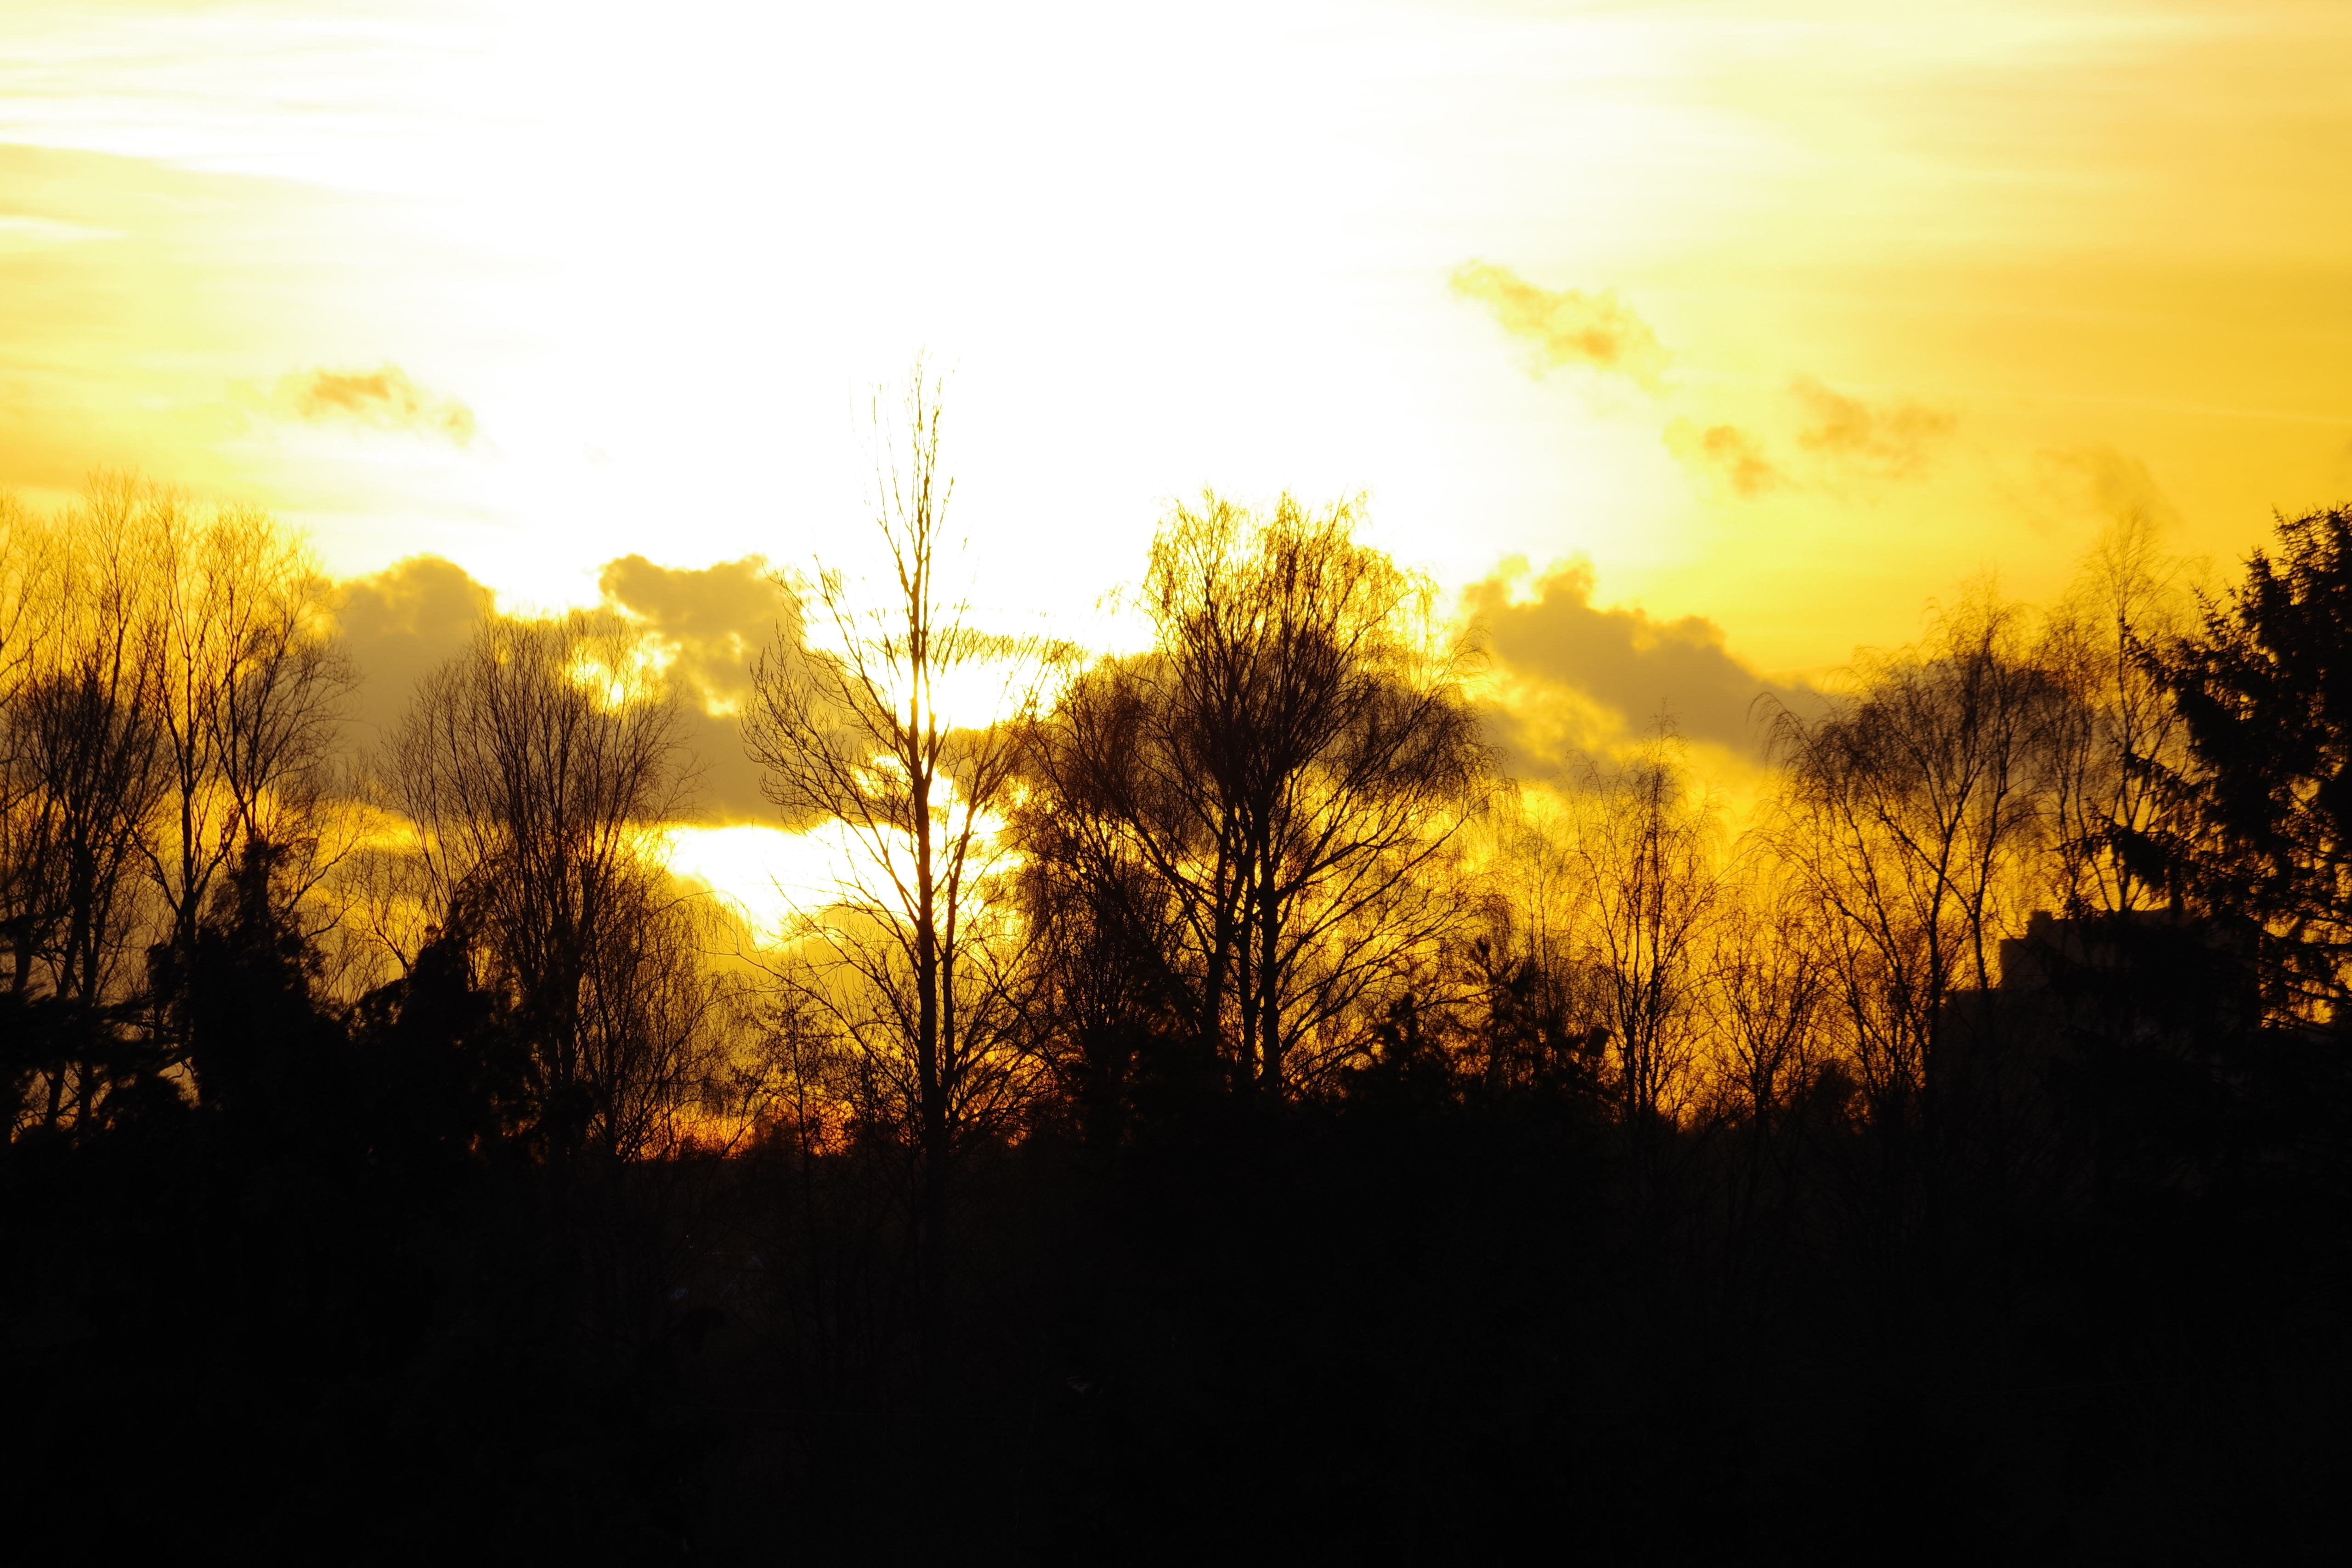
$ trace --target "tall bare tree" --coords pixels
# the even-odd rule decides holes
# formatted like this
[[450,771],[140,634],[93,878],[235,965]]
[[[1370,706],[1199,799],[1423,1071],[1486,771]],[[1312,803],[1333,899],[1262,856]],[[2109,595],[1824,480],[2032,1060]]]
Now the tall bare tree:
[[1820,1063],[1822,1014],[1832,1000],[1830,965],[1824,963],[1819,905],[1761,842],[1751,842],[1735,862],[1707,952],[1709,1026],[1718,1080],[1733,1117],[1746,1121],[1759,1137],[1767,1133]]
[[756,660],[743,736],[787,825],[837,841],[852,864],[842,879],[794,921],[773,973],[855,1046],[862,1061],[866,1115],[908,1135],[927,1367],[935,1369],[952,1170],[971,1136],[1001,1126],[1018,1109],[1028,1074],[1009,902],[994,895],[1009,853],[998,831],[1014,788],[1047,651],[1038,641],[984,633],[940,578],[951,563],[946,518],[952,483],[940,467],[940,388],[917,368],[890,426],[877,398],[876,530],[894,573],[880,603],[868,605],[839,571],[823,570],[812,585],[779,583],[788,600],[779,641]]

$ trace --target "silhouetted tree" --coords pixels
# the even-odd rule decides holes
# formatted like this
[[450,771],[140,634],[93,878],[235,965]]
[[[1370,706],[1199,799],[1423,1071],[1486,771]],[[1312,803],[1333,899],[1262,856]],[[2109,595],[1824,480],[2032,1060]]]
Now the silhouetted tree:
[[167,923],[163,940],[185,957],[215,879],[257,847],[291,898],[310,877],[294,863],[315,853],[330,796],[341,700],[356,682],[328,623],[328,584],[299,539],[255,509],[203,508],[173,490],[124,475],[94,479],[73,521],[78,536],[112,541],[138,584],[134,618],[148,656],[142,707],[150,719],[165,782],[160,817],[143,855]]
[[1429,585],[1353,537],[1357,514],[1345,504],[1314,515],[1286,497],[1265,518],[1211,496],[1198,510],[1180,507],[1160,532],[1138,600],[1156,632],[1150,652],[1105,661],[1069,684],[1043,731],[1037,766],[1044,790],[1024,807],[1024,837],[1045,866],[1039,886],[1081,900],[1092,929],[1150,960],[1152,989],[1206,1053],[1225,1063],[1235,1082],[1272,1100],[1314,1084],[1366,1040],[1365,1030],[1461,911],[1444,864],[1457,829],[1482,799],[1490,762],[1462,685],[1468,650],[1436,626]]
[[2181,583],[2182,564],[2162,555],[2152,521],[2137,512],[2111,525],[2086,556],[2067,600],[2060,605],[2037,652],[2067,699],[2054,712],[2053,836],[2063,906],[2074,916],[2123,915],[2160,905],[2168,898],[2163,883],[2142,875],[2126,847],[2154,826],[2165,802],[2155,773],[2180,767],[2184,737],[2179,710],[2168,689],[2162,647],[2187,629],[2188,595]]
[[1989,989],[1997,982],[1999,940],[2023,931],[2025,909],[2047,885],[2043,863],[2067,694],[2032,656],[2019,607],[1979,597],[1945,615],[1928,643],[1865,663],[1854,691],[1815,720],[1781,708],[1775,721],[1775,743],[1787,769],[1786,826],[1779,837],[1783,853],[1829,914],[1834,967],[1859,1078],[1878,1110],[1894,1115],[1916,1105],[1933,1129],[1948,1000],[1959,986]]
[[2256,931],[2265,1014],[2279,1024],[2340,1023],[2352,986],[2352,507],[2280,520],[2274,549],[2252,554],[2242,582],[2221,597],[2201,597],[2202,624],[2194,632],[2140,648],[2140,668],[2160,681],[2179,715],[2186,756],[2145,749],[2134,760],[2165,807],[2160,821],[2119,817],[2115,827],[2144,875],[2203,912],[2249,921]]
[[426,678],[393,745],[390,772],[394,795],[415,826],[424,916],[433,931],[465,933],[478,947],[488,977],[511,993],[516,1022],[532,1046],[541,1132],[557,1156],[590,1152],[626,1160],[664,1143],[670,1115],[692,1098],[710,1048],[715,1001],[701,968],[684,895],[673,890],[652,844],[682,812],[688,783],[673,694],[646,679],[634,637],[620,625],[577,613],[553,621],[489,621],[467,651]]
[[140,564],[128,542],[77,520],[51,542],[47,568],[31,586],[45,598],[42,637],[28,654],[7,709],[9,936],[15,949],[11,988],[21,999],[47,994],[83,1021],[77,1034],[93,1055],[49,1062],[42,1126],[57,1127],[69,1084],[76,1122],[87,1121],[117,1075],[107,1058],[118,1054],[142,979],[134,956],[144,947],[146,883],[142,874],[152,850],[168,780],[152,707],[157,649]]
[[1034,1076],[1022,1047],[1024,978],[994,882],[1006,859],[996,832],[1013,787],[1045,650],[1036,642],[983,633],[940,581],[950,564],[945,520],[953,483],[940,467],[940,388],[916,367],[894,431],[877,405],[876,530],[895,572],[882,604],[864,606],[841,574],[827,570],[806,590],[785,583],[787,631],[757,659],[742,732],[786,823],[838,841],[849,866],[787,931],[771,973],[793,994],[795,1016],[824,1018],[858,1053],[857,1105],[873,1129],[906,1139],[927,1379],[938,1373],[952,1173],[970,1140],[1008,1130]]
[[1719,831],[1714,802],[1690,779],[1676,738],[1663,733],[1620,767],[1594,770],[1580,795],[1575,851],[1585,870],[1581,946],[1599,984],[1600,1014],[1614,1043],[1621,1111],[1628,1129],[1642,1139],[1661,1117],[1673,1121],[1696,1088],[1696,1032],[1704,1021],[1705,940],[1723,901],[1718,866]]

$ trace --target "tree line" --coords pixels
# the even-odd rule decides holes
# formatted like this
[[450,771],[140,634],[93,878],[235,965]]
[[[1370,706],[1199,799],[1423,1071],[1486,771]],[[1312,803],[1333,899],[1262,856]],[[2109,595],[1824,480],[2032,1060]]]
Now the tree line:
[[1213,1550],[1475,1558],[1527,1542],[1613,1562],[1874,1553],[2198,1558],[2314,1542],[2342,1441],[2347,945],[2352,510],[2285,519],[2233,584],[2199,589],[2139,521],[2110,530],[2062,603],[2037,609],[1972,586],[1906,647],[1866,655],[1809,706],[1759,700],[1769,766],[1738,821],[1662,713],[1641,736],[1531,781],[1498,770],[1478,647],[1423,579],[1361,540],[1358,505],[1175,506],[1125,604],[1149,639],[1111,656],[987,629],[957,598],[936,388],[917,385],[895,417],[876,489],[888,579],[786,578],[739,719],[782,826],[831,847],[839,879],[763,933],[667,872],[666,835],[693,818],[695,770],[657,646],[617,613],[488,617],[378,745],[357,744],[331,583],[268,517],[107,479],[63,514],[0,513],[0,914],[8,1323],[21,1350],[6,1470],[31,1538],[306,1542],[370,1520],[360,1557],[487,1542],[629,1560],[679,1552],[1159,1562]]

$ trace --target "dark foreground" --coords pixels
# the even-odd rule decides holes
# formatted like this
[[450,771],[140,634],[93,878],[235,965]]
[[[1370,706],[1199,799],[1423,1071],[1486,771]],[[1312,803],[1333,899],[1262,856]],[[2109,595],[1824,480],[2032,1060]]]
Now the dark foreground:
[[[1534,1028],[1443,1048],[1407,1028],[1325,1098],[1262,1106],[1150,1041],[1096,1049],[1022,1137],[961,1156],[941,1278],[921,1279],[903,1217],[900,1151],[875,1138],[806,1155],[788,1120],[738,1153],[614,1167],[501,1123],[495,1018],[462,982],[426,975],[344,1023],[249,990],[254,1087],[193,1108],[163,1087],[75,1141],[23,1136],[0,1157],[5,1222],[6,1514],[16,1545],[89,1557],[141,1545],[340,1562],[442,1560],[497,1552],[540,1561],[1167,1563],[1213,1560],[2169,1562],[2339,1560],[2351,1390],[2342,1043],[2320,1033],[2101,1031],[2101,998],[1982,998],[1953,1027],[1942,1102],[1893,1116],[1825,1069],[1772,1115],[1628,1126],[1577,1049]],[[18,1041],[57,1021],[16,1013]]]

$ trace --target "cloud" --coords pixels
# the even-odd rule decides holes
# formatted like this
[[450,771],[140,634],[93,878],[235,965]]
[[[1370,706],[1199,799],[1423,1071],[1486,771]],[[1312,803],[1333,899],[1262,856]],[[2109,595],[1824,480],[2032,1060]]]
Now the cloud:
[[1843,465],[1865,467],[1884,478],[1907,477],[1920,470],[1931,458],[1934,447],[1954,428],[1953,416],[1906,401],[1878,409],[1832,390],[1811,376],[1800,376],[1790,390],[1811,421],[1797,436],[1799,446]]
[[446,439],[460,447],[469,444],[476,433],[475,416],[464,403],[435,395],[415,383],[398,365],[388,363],[372,372],[343,372],[317,369],[280,378],[271,403],[280,416],[314,424],[355,424],[381,430],[408,432]]
[[1533,346],[1538,370],[1578,363],[1624,376],[1654,392],[1671,359],[1650,327],[1610,289],[1591,295],[1574,289],[1550,291],[1533,285],[1504,267],[1473,260],[1456,269],[1450,281],[1454,293],[1485,302],[1504,330]]
[[[758,768],[744,754],[736,713],[750,691],[749,658],[768,643],[784,612],[757,556],[694,570],[662,567],[637,554],[607,563],[598,581],[607,604],[650,637],[663,655],[662,678],[680,697],[681,730],[698,769],[698,794],[709,815],[722,822],[773,821],[774,811],[761,791]],[[363,679],[353,719],[380,738],[389,736],[404,714],[421,679],[466,647],[484,617],[495,612],[494,593],[453,562],[420,555],[342,584],[339,623],[348,650]]]
[[2182,517],[2142,460],[2102,445],[2068,449],[2044,451],[2038,455],[2049,488],[2065,512],[2088,512],[2110,521],[2144,521],[2165,531],[2179,528]]
[[1593,605],[1594,573],[1588,562],[1554,567],[1538,581],[1535,599],[1514,602],[1512,589],[1526,567],[1517,562],[1465,590],[1465,604],[1483,632],[1510,695],[1503,725],[1506,749],[1524,771],[1544,772],[1560,765],[1565,749],[1587,749],[1641,730],[1660,715],[1668,716],[1685,737],[1759,757],[1765,738],[1754,709],[1759,697],[1770,696],[1796,705],[1811,699],[1809,689],[1771,680],[1730,654],[1722,627],[1700,616],[1658,621],[1638,608],[1601,608]]
[[775,811],[761,791],[759,768],[745,756],[736,717],[751,690],[749,661],[772,640],[788,610],[769,580],[765,561],[756,555],[700,569],[668,568],[634,553],[607,563],[599,573],[599,587],[607,602],[656,639],[668,656],[665,677],[679,689],[689,743],[700,760],[704,802],[722,821],[772,821]]
[[455,563],[438,557],[417,555],[376,574],[344,582],[338,620],[346,647],[362,679],[354,718],[363,725],[388,735],[405,711],[419,679],[463,648],[495,605],[492,592]]
[[1663,431],[1666,446],[1684,465],[1718,488],[1748,500],[1778,489],[1839,490],[1855,482],[1887,482],[1917,478],[1925,472],[1957,424],[1952,415],[1907,401],[1876,405],[1837,392],[1811,376],[1799,376],[1789,385],[1781,425],[1791,433],[1780,446],[1756,431],[1728,423],[1703,426],[1690,419],[1675,419]]
[[685,679],[700,691],[709,706],[733,708],[749,693],[749,658],[770,641],[785,606],[769,579],[766,561],[756,555],[700,569],[663,568],[639,553],[608,562],[600,571],[598,584],[604,597],[630,618],[661,638],[675,653],[671,677]]
[[1787,477],[1769,460],[1757,438],[1733,425],[1720,424],[1702,428],[1688,419],[1675,419],[1666,426],[1664,437],[1670,450],[1685,465],[1747,500],[1789,484]]

